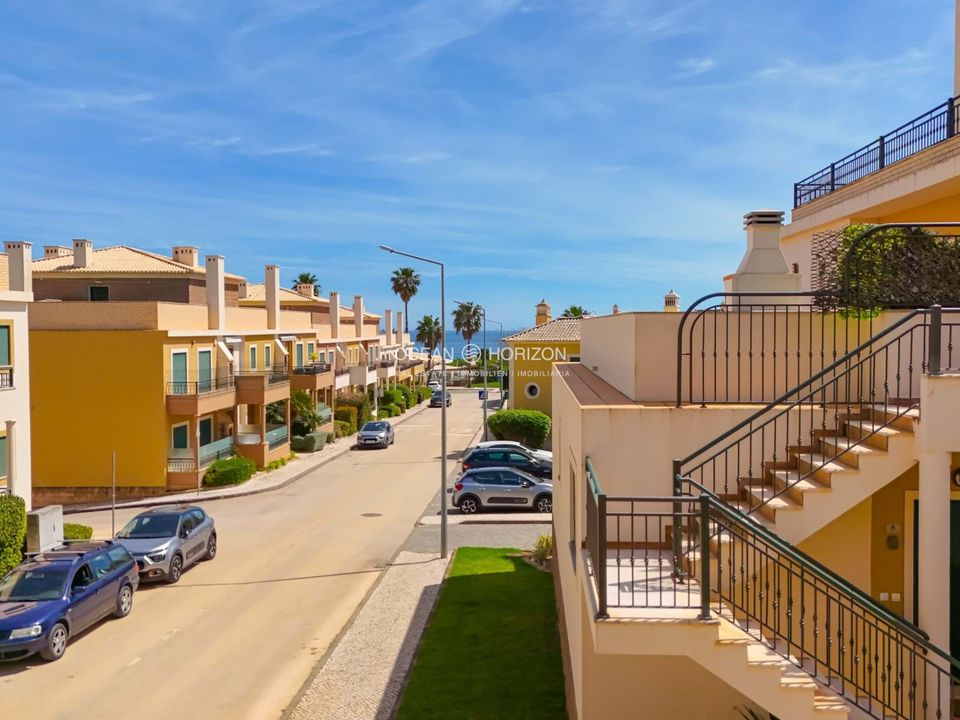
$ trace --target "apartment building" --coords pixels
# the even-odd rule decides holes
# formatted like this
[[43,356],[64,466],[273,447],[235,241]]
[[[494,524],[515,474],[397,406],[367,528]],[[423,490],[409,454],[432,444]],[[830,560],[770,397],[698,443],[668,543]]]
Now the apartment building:
[[[686,312],[626,312],[581,320],[582,361],[553,367],[553,411],[555,575],[572,717],[602,720],[639,717],[740,718],[750,709],[779,718],[957,718],[960,641],[960,434],[953,419],[960,400],[960,356],[955,347],[960,311],[926,305],[862,313],[803,295],[781,248],[782,214],[762,210],[745,216],[747,250],[739,269],[724,279],[727,290],[694,302]],[[953,243],[955,230],[946,228],[945,242]]]
[[503,338],[509,349],[509,407],[517,409],[532,409],[552,414],[552,393],[551,384],[552,368],[555,362],[580,362],[580,317],[564,317],[553,319],[550,313],[550,306],[545,299],[536,305],[535,327]]
[[[197,248],[176,246],[168,257],[124,246],[97,249],[87,240],[75,240],[73,248],[49,247],[31,266],[36,299],[29,307],[31,350],[29,376],[39,390],[31,398],[32,437],[45,439],[33,456],[33,495],[36,504],[101,500],[110,496],[114,467],[118,498],[139,497],[199,487],[206,469],[214,460],[237,453],[253,459],[259,468],[290,453],[290,395],[298,369],[302,368],[322,335],[308,314],[281,308],[278,266],[266,265],[262,307],[240,305],[248,286],[244,278],[226,272],[222,256],[208,255],[201,266]],[[79,422],[64,423],[64,418],[82,418]]]
[[28,510],[32,507],[31,490],[32,486],[30,416],[30,348],[28,338],[28,303],[32,300],[31,283],[31,244],[24,242],[6,242],[4,253],[0,254],[0,493],[10,493],[24,498]]

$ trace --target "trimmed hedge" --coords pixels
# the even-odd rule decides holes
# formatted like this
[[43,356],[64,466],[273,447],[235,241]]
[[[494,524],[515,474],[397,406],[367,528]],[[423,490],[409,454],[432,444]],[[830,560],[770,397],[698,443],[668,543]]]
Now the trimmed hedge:
[[22,558],[22,553],[26,532],[26,513],[24,500],[18,496],[10,495],[0,496],[0,578],[19,564]]
[[93,529],[91,526],[74,523],[64,523],[63,528],[63,536],[64,540],[90,540],[93,536]]
[[324,432],[325,437],[325,441],[327,444],[331,444],[335,442],[336,437],[335,432]]
[[495,412],[489,416],[487,423],[489,429],[497,439],[519,441],[533,448],[541,448],[551,429],[551,420],[549,416],[542,412],[536,410],[514,409],[503,409]]
[[342,407],[352,407],[356,409],[357,414],[354,429],[355,430],[372,418],[372,399],[365,393],[355,393],[338,398],[336,401],[338,411]]
[[381,405],[380,408],[381,417],[387,418],[388,417],[394,417],[402,414],[402,409],[396,405],[390,404],[385,405]]
[[414,398],[414,392],[407,385],[399,385],[397,389],[398,389],[402,396],[404,401],[404,406],[406,409],[410,409],[416,401]]
[[433,390],[427,386],[421,386],[418,390],[420,401],[429,400],[432,396]]
[[203,484],[207,486],[222,486],[239,484],[248,480],[256,470],[256,466],[253,460],[239,456],[214,461],[203,477]]
[[335,438],[342,438],[351,435],[355,431],[352,431],[349,422],[338,420],[334,420],[335,434]]
[[292,440],[291,449],[297,452],[306,452],[310,453],[322,450],[326,442],[326,433],[313,432],[302,436],[294,436]]
[[397,407],[402,414],[407,408],[407,402],[402,392],[398,389],[390,389],[384,391],[383,398],[383,404]]
[[357,431],[358,427],[358,411],[356,407],[351,405],[338,405],[335,410],[334,415],[335,421],[345,422],[349,427],[349,431],[345,434],[351,434]]

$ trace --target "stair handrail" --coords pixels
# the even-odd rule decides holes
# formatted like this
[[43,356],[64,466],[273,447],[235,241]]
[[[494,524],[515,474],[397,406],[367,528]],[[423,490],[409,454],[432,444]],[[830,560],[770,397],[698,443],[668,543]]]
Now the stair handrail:
[[[929,634],[908,620],[878,603],[867,593],[795,546],[789,543],[773,532],[731,507],[716,494],[691,478],[677,477],[708,497],[711,507],[718,510],[739,527],[744,528],[757,535],[792,561],[805,568],[824,582],[838,587],[864,605],[871,611],[903,632],[912,636],[925,647],[949,662],[960,672],[960,661],[954,658],[937,646],[931,643]],[[700,495],[682,495],[683,501],[697,501]]]
[[833,363],[794,388],[768,403],[762,408],[697,450],[678,461],[681,465],[685,465],[741,430],[749,426],[770,410],[782,405],[792,397],[839,368],[863,352],[870,346],[903,326],[915,317],[926,314],[928,310],[924,308],[912,311],[902,318],[844,355]]

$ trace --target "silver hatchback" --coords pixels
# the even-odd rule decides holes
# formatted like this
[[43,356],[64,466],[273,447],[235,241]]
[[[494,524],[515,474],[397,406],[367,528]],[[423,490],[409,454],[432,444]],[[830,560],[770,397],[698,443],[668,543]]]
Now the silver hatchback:
[[186,568],[201,560],[212,560],[217,554],[217,535],[213,519],[197,506],[161,506],[146,511],[133,518],[117,535],[117,541],[135,558],[142,580],[163,579],[170,583],[176,583]]
[[448,491],[453,495],[452,502],[463,514],[472,514],[487,508],[498,508],[525,509],[543,513],[552,513],[552,482],[539,479],[521,471],[508,467],[486,467],[467,470],[458,479],[454,487]]

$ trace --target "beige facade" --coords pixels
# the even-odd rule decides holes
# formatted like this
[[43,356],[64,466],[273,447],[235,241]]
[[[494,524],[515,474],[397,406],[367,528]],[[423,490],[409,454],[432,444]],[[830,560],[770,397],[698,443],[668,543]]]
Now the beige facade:
[[[729,292],[686,313],[622,312],[581,321],[582,361],[553,367],[554,532],[558,595],[573,715],[592,719],[637,717],[637,696],[627,678],[644,678],[643,705],[659,717],[740,718],[739,709],[756,706],[779,718],[924,717],[949,716],[952,701],[949,657],[951,636],[950,562],[951,502],[960,500],[950,484],[959,466],[960,436],[951,417],[960,398],[960,359],[935,349],[934,336],[946,347],[949,329],[960,316],[945,312],[939,334],[932,311],[897,311],[861,319],[765,294],[796,289],[796,275],[782,257],[766,258],[763,282]],[[747,223],[748,251],[734,278],[751,273],[751,222]],[[865,664],[839,650],[851,641]],[[685,501],[676,504],[677,472]],[[767,248],[779,254],[779,243],[766,241]],[[920,640],[915,621],[931,638]]]

